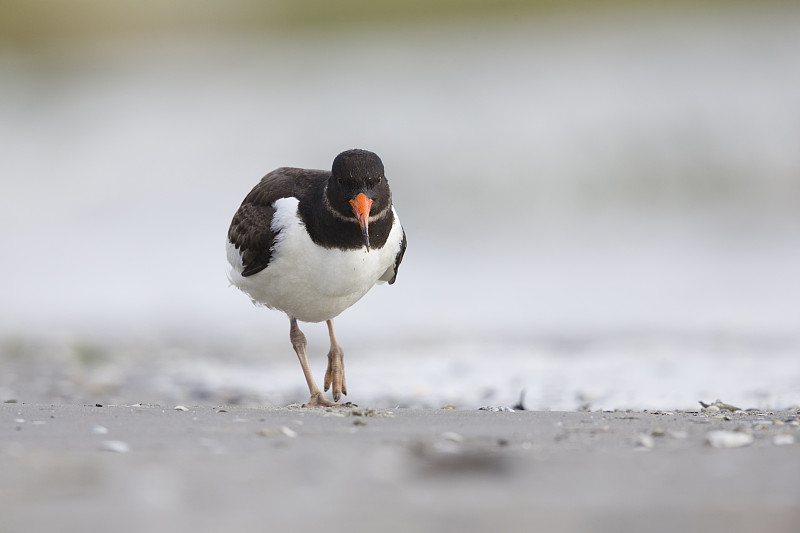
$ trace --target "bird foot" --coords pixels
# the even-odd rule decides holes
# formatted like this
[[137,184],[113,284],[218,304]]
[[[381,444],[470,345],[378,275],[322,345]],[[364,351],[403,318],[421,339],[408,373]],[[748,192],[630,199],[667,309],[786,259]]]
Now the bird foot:
[[316,393],[312,394],[310,399],[308,403],[302,405],[303,408],[333,407],[346,407],[348,408],[357,407],[357,405],[352,403],[353,402],[340,403],[326,399],[320,391]]
[[331,387],[334,401],[338,401],[343,394],[346,395],[347,391],[343,359],[343,351],[338,344],[333,344],[328,354],[328,364],[324,380],[324,391],[328,391]]

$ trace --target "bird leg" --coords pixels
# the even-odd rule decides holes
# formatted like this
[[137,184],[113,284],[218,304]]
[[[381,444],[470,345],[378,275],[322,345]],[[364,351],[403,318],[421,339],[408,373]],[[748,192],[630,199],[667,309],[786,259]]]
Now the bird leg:
[[333,319],[327,321],[331,345],[328,355],[328,364],[324,380],[324,391],[327,392],[332,384],[332,392],[335,402],[340,399],[342,394],[346,395],[347,391],[344,371],[343,356],[343,350],[336,340],[333,325]]
[[290,317],[290,337],[293,347],[296,352],[309,388],[311,397],[308,403],[303,405],[303,407],[327,407],[341,405],[324,398],[322,393],[318,388],[313,378],[308,361],[306,350],[307,342],[305,336],[299,328],[296,319]]

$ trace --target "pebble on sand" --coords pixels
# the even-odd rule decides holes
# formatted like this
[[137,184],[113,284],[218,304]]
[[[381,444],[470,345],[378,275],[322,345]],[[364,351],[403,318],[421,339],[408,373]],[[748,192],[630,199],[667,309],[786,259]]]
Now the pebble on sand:
[[742,410],[741,408],[721,401],[719,398],[712,403],[706,403],[702,401],[699,401],[704,410],[713,412],[724,411],[729,411],[733,412]]
[[773,437],[773,444],[778,446],[785,445],[790,445],[795,443],[795,437],[790,434],[778,434]]

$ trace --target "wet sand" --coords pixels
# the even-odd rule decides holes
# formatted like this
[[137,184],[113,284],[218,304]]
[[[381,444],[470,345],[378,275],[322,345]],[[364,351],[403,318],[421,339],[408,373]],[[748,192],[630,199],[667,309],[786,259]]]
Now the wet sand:
[[797,410],[732,412],[556,412],[407,409],[375,410],[362,408],[329,410],[193,406],[177,411],[172,405],[97,406],[0,403],[0,528],[3,532],[178,531],[350,531],[749,531],[793,532],[800,530],[800,433]]

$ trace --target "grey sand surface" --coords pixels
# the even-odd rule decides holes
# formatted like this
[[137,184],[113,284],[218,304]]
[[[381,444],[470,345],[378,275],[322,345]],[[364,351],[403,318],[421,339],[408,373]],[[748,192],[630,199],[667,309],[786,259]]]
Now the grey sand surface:
[[[750,412],[498,412],[474,410],[253,408],[198,406],[93,406],[13,404],[0,404],[0,507],[3,532],[40,531],[273,531],[319,529],[327,531],[528,531],[546,529],[564,531],[798,531],[800,524],[800,430],[797,410]],[[752,436],[752,443],[722,450],[708,445],[709,433]]]

